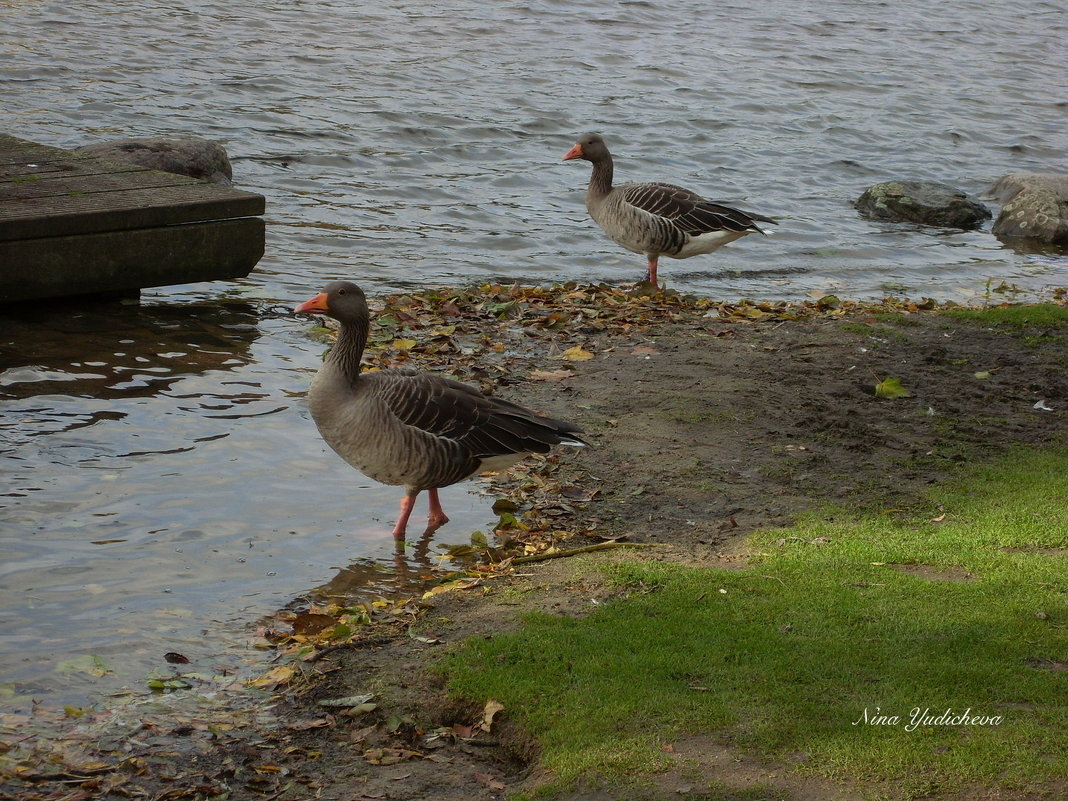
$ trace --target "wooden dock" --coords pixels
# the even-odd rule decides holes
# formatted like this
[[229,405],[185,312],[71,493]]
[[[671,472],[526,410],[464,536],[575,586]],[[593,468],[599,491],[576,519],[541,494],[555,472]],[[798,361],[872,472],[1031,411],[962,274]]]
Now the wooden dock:
[[264,196],[181,176],[50,147],[0,134],[0,303],[86,294],[124,294],[150,287],[247,276],[265,252]]

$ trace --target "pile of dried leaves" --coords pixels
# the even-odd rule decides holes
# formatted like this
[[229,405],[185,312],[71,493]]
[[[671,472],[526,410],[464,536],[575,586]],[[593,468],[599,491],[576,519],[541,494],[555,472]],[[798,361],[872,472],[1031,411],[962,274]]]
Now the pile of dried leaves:
[[[447,373],[491,392],[498,386],[526,379],[557,381],[572,373],[575,363],[591,358],[590,341],[597,334],[623,335],[649,330],[668,322],[695,322],[711,318],[726,322],[784,321],[883,312],[907,313],[941,307],[933,300],[910,301],[888,298],[875,304],[841,300],[832,295],[799,302],[779,301],[725,303],[668,292],[653,292],[647,283],[630,290],[604,285],[563,284],[549,287],[488,284],[466,289],[441,289],[388,297],[372,305],[373,323],[365,361],[369,369],[406,365]],[[521,361],[534,356],[561,360],[559,367],[551,370],[524,370]]]
[[[502,386],[527,380],[558,383],[573,375],[578,364],[596,356],[597,344],[631,334],[649,332],[667,323],[747,323],[840,317],[876,313],[911,313],[941,307],[929,298],[918,302],[889,298],[877,303],[844,302],[832,294],[805,301],[727,303],[656,290],[647,283],[632,289],[570,282],[549,287],[488,284],[466,289],[440,289],[387,297],[372,305],[372,329],[364,359],[368,370],[407,365],[444,374],[478,386],[489,395]],[[500,498],[494,509],[500,516],[493,543],[477,533],[471,544],[450,549],[449,556],[462,561],[467,570],[490,571],[506,568],[514,557],[531,557],[556,547],[561,541],[577,535],[596,539],[597,520],[586,516],[586,505],[597,493],[595,481],[555,455],[531,459],[492,481],[490,490]],[[319,330],[324,339],[333,336],[327,328]]]

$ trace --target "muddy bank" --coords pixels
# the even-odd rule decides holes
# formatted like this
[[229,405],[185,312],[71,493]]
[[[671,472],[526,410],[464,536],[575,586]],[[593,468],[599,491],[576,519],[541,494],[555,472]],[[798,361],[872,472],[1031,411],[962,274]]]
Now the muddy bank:
[[[228,793],[231,799],[277,798],[488,799],[537,785],[537,745],[516,728],[505,709],[482,731],[486,708],[446,701],[438,676],[426,669],[436,653],[467,636],[489,636],[514,626],[520,613],[533,609],[577,615],[608,596],[594,567],[602,559],[650,558],[729,566],[744,560],[744,537],[757,528],[786,525],[801,512],[830,504],[885,509],[917,507],[929,486],[1012,445],[1063,442],[1068,393],[1068,329],[1045,324],[993,325],[898,304],[885,308],[842,307],[829,301],[804,313],[782,307],[743,310],[672,299],[661,305],[621,301],[615,318],[584,314],[594,301],[508,316],[517,307],[489,310],[502,322],[491,339],[474,348],[487,321],[466,315],[462,302],[444,298],[432,309],[395,304],[376,359],[397,360],[396,322],[414,329],[424,310],[440,324],[443,304],[453,303],[452,330],[437,334],[438,350],[421,354],[403,339],[404,359],[448,362],[463,379],[488,384],[507,397],[581,423],[594,447],[561,455],[548,465],[554,486],[572,487],[566,504],[548,509],[561,549],[617,537],[661,546],[526,564],[429,599],[421,609],[376,628],[304,666],[311,676],[282,687],[252,715],[176,721],[161,715],[123,741],[80,743],[95,772],[56,759],[51,778],[25,760],[21,778],[11,764],[25,753],[8,732],[4,790],[20,798],[184,798]],[[695,741],[688,758],[707,782],[714,778],[742,787],[769,781],[793,799],[860,796],[873,790],[791,778],[789,765],[761,765],[710,741]],[[663,775],[641,798],[675,798],[700,779]],[[877,398],[874,387],[889,377],[899,379],[905,397]],[[591,784],[573,798],[623,797]],[[347,713],[367,694],[375,708]],[[348,699],[339,707],[320,706],[320,700]],[[959,798],[984,798],[973,788]]]

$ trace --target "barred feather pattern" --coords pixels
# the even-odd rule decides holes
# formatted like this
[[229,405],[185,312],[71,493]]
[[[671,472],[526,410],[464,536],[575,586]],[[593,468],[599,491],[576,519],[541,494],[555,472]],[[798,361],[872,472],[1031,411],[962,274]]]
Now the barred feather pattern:
[[579,140],[583,158],[592,162],[593,169],[587,193],[586,204],[591,217],[614,242],[631,251],[644,254],[652,258],[662,256],[684,258],[701,253],[708,253],[729,242],[751,233],[765,233],[758,223],[776,224],[775,220],[765,216],[746,212],[708,200],[685,188],[662,182],[632,183],[612,187],[613,167],[611,156],[601,137],[588,133]]
[[543,416],[509,401],[490,396],[460,382],[411,369],[393,369],[360,373],[360,360],[370,321],[365,307],[354,319],[339,317],[341,328],[338,340],[308,392],[308,407],[324,441],[351,465],[377,482],[405,486],[409,492],[448,486],[487,469],[500,469],[531,453],[546,453],[556,444],[584,445],[578,425]]

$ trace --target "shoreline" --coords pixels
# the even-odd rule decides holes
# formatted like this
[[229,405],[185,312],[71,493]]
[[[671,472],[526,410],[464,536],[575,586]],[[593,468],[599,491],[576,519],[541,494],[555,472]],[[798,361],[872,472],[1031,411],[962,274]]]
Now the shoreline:
[[[960,466],[1016,445],[1052,443],[1063,424],[1068,388],[1058,377],[1065,345],[1050,323],[991,323],[939,316],[963,308],[910,303],[860,304],[835,298],[794,304],[714,304],[670,295],[660,300],[615,290],[564,285],[557,290],[509,288],[447,291],[391,298],[386,321],[374,327],[367,359],[373,364],[410,363],[486,386],[551,414],[573,414],[595,442],[586,453],[553,457],[520,474],[509,538],[527,556],[618,539],[658,547],[469,571],[452,587],[414,603],[371,608],[366,617],[384,622],[361,629],[357,621],[335,618],[335,625],[351,625],[355,640],[309,662],[313,683],[301,683],[301,665],[314,648],[314,636],[297,642],[280,672],[247,697],[279,711],[249,710],[213,721],[184,712],[186,732],[163,712],[152,725],[195,766],[214,765],[234,798],[253,798],[281,791],[298,776],[328,788],[327,764],[285,756],[285,747],[316,751],[317,736],[333,743],[322,754],[363,778],[360,789],[396,787],[397,765],[443,787],[411,798],[489,797],[498,781],[510,789],[538,783],[529,766],[539,748],[504,714],[476,738],[497,739],[497,746],[472,745],[453,731],[485,711],[451,707],[441,694],[440,679],[422,674],[425,658],[470,636],[512,630],[519,609],[578,616],[612,596],[590,564],[633,558],[727,568],[745,564],[744,540],[751,532],[783,525],[827,502],[853,508],[916,504],[926,487],[956,473]],[[241,769],[260,783],[229,782],[219,744],[258,742],[278,757],[279,772]],[[140,774],[110,752],[96,751],[79,737],[95,777],[121,777],[123,786],[162,786],[147,765]],[[316,702],[369,693],[377,708],[343,716]],[[886,377],[897,377],[911,398],[878,399],[873,387]],[[423,757],[448,747],[456,770]],[[436,729],[454,730],[439,735],[440,748],[427,748],[426,736]],[[353,736],[370,727],[352,757]],[[1067,307],[1063,291],[1050,305]],[[504,769],[518,755],[524,767]],[[473,783],[472,772],[493,777]]]

